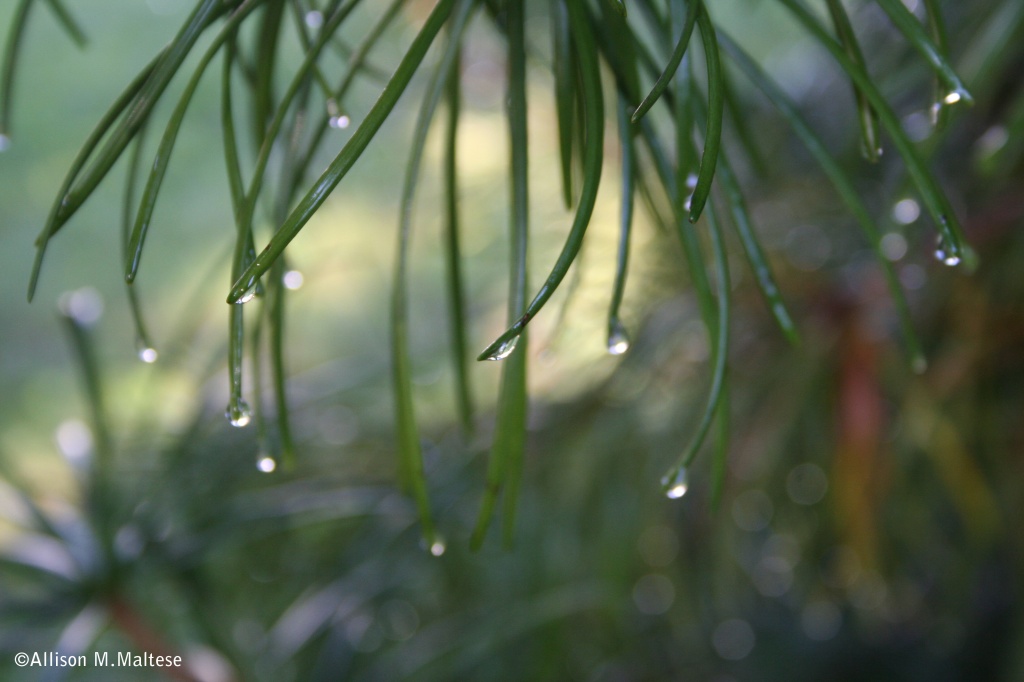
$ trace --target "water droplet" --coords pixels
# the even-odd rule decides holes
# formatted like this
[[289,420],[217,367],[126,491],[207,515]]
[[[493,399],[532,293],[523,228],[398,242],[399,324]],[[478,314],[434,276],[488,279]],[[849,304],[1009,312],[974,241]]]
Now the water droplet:
[[961,93],[957,91],[954,91],[947,94],[943,99],[943,103],[947,105],[951,105],[955,104],[960,101],[962,97]]
[[283,275],[282,282],[286,289],[293,290],[300,289],[304,282],[304,278],[301,272],[296,270],[290,270]]
[[944,239],[940,238],[938,241],[934,254],[935,258],[947,266],[956,266],[960,264],[961,260],[960,256],[948,247]]
[[10,144],[10,138],[5,134],[0,134],[0,152],[4,152],[9,148]]
[[255,296],[257,292],[257,287],[254,285],[249,289],[237,300],[236,304],[244,304],[252,300]]
[[688,489],[688,475],[685,467],[681,467],[672,475],[666,475],[662,480],[662,484],[665,489],[666,496],[670,499],[678,499],[684,496]]
[[338,129],[346,129],[350,124],[350,118],[346,115],[342,115],[330,117],[329,121],[329,125],[333,128]]
[[320,11],[312,10],[305,14],[305,24],[311,29],[317,29],[322,26],[324,19],[323,15]]
[[156,362],[159,356],[158,351],[150,346],[140,338],[136,344],[136,348],[139,359],[147,364],[151,364]]
[[264,455],[257,459],[257,466],[258,470],[264,473],[271,473],[275,471],[277,464],[273,457],[268,455]]
[[630,348],[630,340],[627,332],[625,328],[619,320],[614,319],[610,327],[607,345],[608,352],[613,355],[622,355]]
[[688,173],[686,180],[686,184],[687,188],[691,190],[695,189],[698,181],[698,177],[696,173]]
[[488,357],[487,360],[495,361],[502,360],[508,357],[515,349],[519,339],[519,336],[514,336],[500,344],[493,354]]
[[430,552],[432,556],[438,557],[442,556],[446,550],[446,546],[444,542],[440,539],[436,539],[430,546]]
[[245,401],[239,400],[237,402],[233,401],[228,407],[225,414],[231,425],[237,427],[243,427],[249,424],[251,420],[251,411],[248,405]]

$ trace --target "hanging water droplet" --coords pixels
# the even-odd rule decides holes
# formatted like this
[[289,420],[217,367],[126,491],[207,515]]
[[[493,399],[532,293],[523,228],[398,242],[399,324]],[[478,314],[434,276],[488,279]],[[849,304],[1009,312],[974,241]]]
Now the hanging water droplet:
[[257,459],[257,466],[258,470],[264,473],[271,473],[275,471],[277,464],[274,458],[268,455],[263,455]]
[[237,300],[236,304],[244,304],[252,300],[256,295],[258,286],[254,285],[249,289]]
[[157,350],[142,343],[141,343],[138,349],[138,356],[144,363],[151,364],[156,362],[159,355]]
[[4,152],[9,148],[10,144],[10,138],[5,134],[0,133],[0,152]]
[[430,546],[429,551],[432,556],[439,557],[444,554],[446,550],[446,546],[444,542],[438,537]]
[[672,476],[666,475],[662,480],[662,484],[665,489],[666,496],[670,499],[678,499],[684,496],[688,489],[688,475],[685,467],[680,467]]
[[237,427],[244,427],[250,423],[251,419],[251,411],[248,405],[245,401],[239,400],[237,402],[233,401],[228,407],[225,414],[231,425]]
[[943,99],[943,103],[947,105],[951,105],[955,104],[961,100],[963,95],[958,91],[952,91],[946,95]]
[[946,244],[945,240],[940,237],[937,243],[934,255],[937,260],[948,266],[956,266],[960,264],[961,260],[960,256],[956,253]]
[[330,117],[329,122],[330,127],[337,129],[346,129],[350,124],[350,119],[347,115],[341,114],[343,115],[334,116]]
[[515,349],[519,339],[519,336],[515,336],[500,344],[493,354],[486,358],[487,360],[494,361],[502,360],[508,357]]
[[614,319],[610,326],[607,344],[607,349],[610,355],[622,355],[630,348],[630,340],[627,332],[624,326],[618,319]]

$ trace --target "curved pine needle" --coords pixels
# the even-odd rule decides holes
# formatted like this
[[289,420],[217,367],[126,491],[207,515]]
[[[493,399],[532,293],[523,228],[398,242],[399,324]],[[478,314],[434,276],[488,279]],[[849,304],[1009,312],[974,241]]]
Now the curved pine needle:
[[[244,305],[234,305],[229,308],[228,343],[229,401],[226,412],[226,416],[233,426],[243,427],[247,425],[251,418],[250,408],[242,396],[243,365],[244,329]],[[244,238],[239,238],[238,243],[244,243]],[[236,262],[240,258],[236,254]]]
[[12,98],[19,50],[27,25],[29,13],[33,0],[21,0],[12,19],[6,42],[2,73],[0,77],[0,151],[7,146],[11,132],[11,116]]
[[[525,19],[522,3],[509,3],[507,7],[506,24],[508,43],[508,115],[510,146],[511,203],[510,210],[510,283],[507,315],[510,323],[523,313],[527,295],[527,261],[529,204],[528,187],[528,154]],[[502,369],[494,440],[488,462],[485,487],[476,525],[471,537],[471,547],[476,550],[481,546],[492,517],[498,496],[504,487],[503,512],[503,535],[506,545],[511,544],[525,443],[526,407],[527,339],[521,339]]]
[[364,120],[338,155],[289,215],[265,248],[241,274],[232,287],[227,299],[230,304],[239,301],[290,243],[362,154],[401,96],[434,39],[452,11],[454,0],[439,0],[420,31],[410,45],[399,66]]
[[[510,104],[508,111],[511,155],[511,199],[510,290],[508,317],[510,322],[523,313],[528,293],[528,243],[529,223],[527,95],[525,14],[524,3],[509,3],[508,8],[509,80]],[[504,488],[502,518],[503,544],[509,549],[513,543],[516,514],[524,462],[528,403],[527,388],[528,338],[521,338],[519,349],[502,368],[501,391],[497,406],[498,415],[491,455],[492,460],[504,462]]]
[[799,345],[800,339],[795,325],[786,307],[766,256],[754,230],[740,186],[728,162],[727,157],[723,154],[720,159],[719,174],[732,217],[732,223],[739,237],[752,272],[759,289],[766,300],[770,312],[786,338],[794,345]]
[[251,0],[235,13],[212,42],[198,63],[181,96],[170,118],[151,166],[151,170],[144,190],[128,247],[128,257],[125,267],[125,278],[127,282],[132,283],[136,277],[146,236],[151,222],[156,203],[177,138],[186,113],[205,70],[229,37],[233,35],[243,20],[261,4],[263,0]]
[[412,495],[417,506],[423,537],[428,547],[433,547],[436,539],[425,476],[422,452],[413,401],[411,358],[409,350],[407,279],[412,220],[413,203],[427,137],[438,104],[444,92],[445,82],[459,53],[459,40],[474,4],[474,0],[459,0],[452,16],[451,33],[443,55],[432,77],[418,114],[400,202],[399,231],[391,297],[392,357],[398,442],[399,468],[401,483]]
[[[924,0],[924,5],[928,31],[937,48],[943,56],[948,56],[948,41],[945,24],[940,8],[936,0]],[[942,87],[942,79],[936,73],[933,78],[932,91],[933,103],[931,109],[933,125],[938,129],[943,128],[948,120],[948,109],[945,101],[946,95]]]
[[284,285],[284,278],[286,271],[284,258],[277,261],[271,271],[271,285],[268,289],[267,303],[270,334],[269,346],[273,387],[276,409],[276,420],[281,447],[281,464],[286,472],[294,469],[296,458],[294,440],[291,431],[286,387],[284,357],[285,301],[287,289]]
[[689,221],[694,224],[699,218],[709,195],[720,150],[724,101],[719,50],[717,43],[715,28],[702,4],[697,20],[704,48],[708,82],[708,114],[704,140],[704,145],[696,184],[690,203]]
[[37,250],[28,287],[28,301],[31,302],[38,282],[42,263],[49,240],[56,228],[57,215],[68,192],[94,150],[117,119],[136,96],[164,54],[162,51],[135,78],[114,102],[94,128],[73,161],[61,185],[57,198],[51,207],[44,229],[37,238],[36,243]]
[[[284,123],[292,103],[308,81],[310,71],[327,42],[330,36],[355,8],[361,0],[350,0],[345,5],[332,14],[316,42],[307,53],[303,62],[296,72],[263,135],[247,192],[236,216],[239,227],[247,235],[249,255],[245,265],[249,265],[256,260],[252,232],[252,223],[264,177],[276,139]],[[250,291],[260,292],[261,284],[258,279],[240,298],[247,298]]]
[[639,105],[632,115],[632,120],[635,124],[651,109],[667,88],[680,64],[687,49],[693,30],[703,6],[703,0],[689,0],[686,20],[670,59],[650,92]]
[[[715,302],[706,270],[703,253],[696,229],[691,228],[685,216],[689,206],[686,198],[692,189],[691,178],[688,169],[695,167],[697,155],[691,131],[695,127],[696,89],[691,71],[691,61],[688,55],[674,77],[673,104],[676,167],[674,173],[663,152],[651,153],[665,178],[671,181],[671,192],[674,227],[682,248],[703,321],[710,340],[715,336]],[[680,8],[672,6],[671,18],[675,27],[684,21]],[[645,120],[642,124],[647,132],[651,130],[650,122]],[[649,142],[656,143],[657,138],[652,134]]]
[[860,67],[848,58],[841,46],[829,35],[810,12],[797,0],[780,0],[814,36],[817,42],[828,50],[841,67],[863,92],[877,112],[883,126],[891,137],[907,168],[908,173],[918,187],[925,205],[935,221],[949,257],[959,262],[969,254],[961,227],[945,193],[941,190],[935,178],[924,163],[913,144],[902,129],[902,125],[869,75]]
[[[83,178],[60,200],[59,209],[52,225],[46,227],[50,235],[55,234],[81,206],[107,174],[151,112],[168,85],[203,32],[222,14],[229,9],[219,0],[201,0],[173,41],[160,55],[149,77],[142,86],[122,119],[89,167],[85,170]],[[264,0],[247,0],[235,13],[245,11],[253,5],[259,4]]]
[[581,0],[568,0],[570,22],[579,60],[585,120],[584,179],[577,211],[566,242],[549,275],[521,317],[504,332],[478,356],[478,360],[499,359],[504,351],[508,351],[529,322],[548,301],[566,274],[577,254],[594,208],[602,169],[604,117],[600,74],[595,43]]
[[[334,91],[332,99],[335,103],[344,101],[349,89],[355,81],[355,77],[360,73],[368,73],[373,69],[368,63],[368,55],[377,44],[384,33],[399,13],[406,0],[393,0],[367,33],[364,39],[350,56],[347,71],[339,87]],[[331,127],[333,114],[328,109],[320,118],[310,138],[300,168],[308,168],[317,152],[321,150],[323,137]],[[290,196],[299,190],[299,186],[304,177],[297,173],[293,184],[289,189]],[[389,77],[385,76],[382,80],[386,83]]]
[[[851,83],[858,113],[858,121],[861,131],[862,153],[868,161],[877,162],[882,153],[878,130],[878,116],[865,96],[856,85]],[[866,71],[866,63],[854,30],[841,0],[826,0],[830,15],[838,38],[850,59]]]
[[[123,196],[122,223],[122,258],[127,258],[128,243],[132,223],[135,192],[137,183],[145,132],[144,127],[133,142],[134,148],[130,156]],[[156,359],[156,351],[148,334],[136,286],[128,285],[126,289],[136,334],[136,349],[141,360],[148,363]]]
[[259,19],[254,47],[254,73],[255,79],[252,89],[252,114],[250,122],[253,127],[252,133],[258,147],[263,141],[269,124],[276,108],[274,101],[274,80],[283,15],[286,3],[278,1],[265,6]]
[[874,252],[880,265],[892,298],[912,368],[919,371],[925,367],[926,361],[912,324],[908,305],[891,262],[885,257],[881,247],[881,234],[851,181],[798,111],[796,106],[776,83],[737,45],[725,34],[720,37],[724,48],[732,60],[755,86],[770,100],[783,116],[825,173],[861,229]]
[[58,21],[71,39],[79,48],[83,48],[87,43],[87,38],[77,22],[64,5],[62,0],[46,0]]
[[564,205],[570,209],[573,203],[572,164],[574,116],[576,97],[576,69],[566,0],[553,0],[550,4],[553,36],[553,68],[555,91],[555,100],[557,119]]
[[449,313],[452,360],[455,379],[456,403],[464,434],[468,436],[473,432],[474,411],[469,370],[466,309],[462,267],[462,251],[460,243],[459,193],[457,165],[457,148],[459,117],[461,106],[460,75],[461,59],[457,54],[447,78],[446,97],[448,112],[443,151],[444,201],[445,220],[444,227],[446,279]]
[[[720,508],[727,470],[728,458],[728,449],[730,438],[730,399],[728,382],[723,386],[723,391],[714,420],[716,426],[713,455],[711,466],[711,504],[712,510],[717,512]],[[728,372],[725,378],[726,383],[728,380]]]
[[232,34],[228,39],[224,52],[221,87],[221,122],[222,136],[229,191],[232,204],[233,214],[237,222],[241,213],[245,195],[244,183],[240,166],[233,108],[232,79],[232,71],[237,50],[236,40],[238,35]]
[[607,335],[607,346],[610,353],[621,354],[628,348],[629,342],[628,336],[620,319],[619,311],[624,294],[628,265],[634,206],[636,153],[633,132],[628,110],[628,104],[623,95],[618,96],[618,108],[619,138],[621,149],[621,179],[620,232],[612,296],[609,309]]
[[712,383],[709,389],[707,401],[699,423],[688,445],[675,464],[666,474],[663,479],[668,490],[668,483],[674,481],[683,470],[691,465],[705,439],[724,393],[729,340],[730,310],[729,290],[730,284],[728,265],[720,227],[713,206],[708,205],[708,215],[709,233],[716,273],[717,297],[717,323],[715,327]]
[[932,67],[948,89],[948,93],[944,96],[945,103],[950,104],[960,101],[973,105],[973,98],[957,74],[947,60],[941,48],[929,37],[920,23],[900,0],[876,0],[897,28]]

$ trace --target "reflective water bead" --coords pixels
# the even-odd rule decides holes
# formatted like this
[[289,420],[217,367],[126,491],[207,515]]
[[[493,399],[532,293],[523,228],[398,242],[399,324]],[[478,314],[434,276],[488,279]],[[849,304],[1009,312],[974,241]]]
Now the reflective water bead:
[[248,405],[245,401],[240,400],[229,405],[225,413],[226,417],[232,426],[239,427],[244,427],[250,423],[251,419],[251,411]]
[[666,496],[670,499],[678,499],[684,496],[688,489],[688,474],[685,467],[681,467],[671,476],[666,475],[662,480],[662,484],[665,489]]
[[515,349],[519,339],[519,335],[507,340],[500,344],[493,354],[487,357],[487,360],[493,361],[502,360],[508,357]]

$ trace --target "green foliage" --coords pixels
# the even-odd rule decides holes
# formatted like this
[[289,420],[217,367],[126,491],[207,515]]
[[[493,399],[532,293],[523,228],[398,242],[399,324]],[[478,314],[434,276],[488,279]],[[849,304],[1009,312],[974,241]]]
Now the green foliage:
[[[453,679],[658,679],[687,667],[708,680],[723,658],[739,678],[794,679],[779,662],[799,652],[798,626],[815,639],[815,614],[845,643],[856,640],[857,617],[873,628],[898,610],[868,612],[870,579],[919,586],[920,555],[895,548],[893,567],[878,558],[898,534],[878,520],[893,511],[859,497],[875,480],[882,434],[870,417],[897,384],[907,383],[906,426],[915,436],[900,457],[940,452],[938,468],[971,481],[969,493],[917,493],[969,528],[985,564],[1017,567],[986,556],[996,546],[999,499],[957,438],[984,438],[965,416],[925,395],[937,389],[892,361],[846,312],[815,314],[811,292],[835,289],[818,274],[810,285],[779,263],[750,206],[760,168],[769,187],[788,193],[785,177],[804,177],[760,131],[799,141],[832,185],[873,258],[893,305],[871,302],[901,330],[909,367],[958,366],[941,344],[943,315],[909,303],[885,238],[894,233],[862,177],[884,166],[893,197],[909,181],[932,219],[940,261],[974,271],[979,261],[958,216],[980,207],[961,187],[963,168],[933,172],[979,123],[960,111],[972,103],[1007,139],[982,160],[994,187],[1018,177],[1024,94],[999,79],[1018,56],[1024,13],[1013,0],[948,10],[965,29],[947,32],[937,1],[925,2],[923,21],[896,0],[864,6],[827,2],[831,28],[801,0],[780,0],[771,10],[791,16],[816,54],[830,54],[847,91],[843,124],[859,133],[864,162],[837,153],[843,127],[818,132],[820,117],[755,58],[735,14],[712,2],[552,0],[549,8],[513,0],[363,3],[358,0],[200,0],[179,31],[111,105],[75,158],[43,227],[28,292],[32,298],[47,248],[125,156],[123,267],[140,352],[157,356],[135,289],[148,233],[161,220],[157,204],[187,115],[215,57],[222,57],[220,130],[234,232],[227,303],[228,420],[256,433],[218,431],[203,409],[173,439],[119,443],[112,433],[89,331],[71,306],[64,317],[83,372],[95,453],[79,481],[83,505],[63,521],[16,489],[27,528],[3,561],[11,568],[2,617],[36,624],[7,649],[54,648],[73,655],[126,638],[139,650],[202,643],[242,679]],[[364,434],[341,465],[302,432],[318,409],[288,396],[286,317],[288,247],[358,164],[431,58],[433,73],[422,90],[401,188],[389,312],[395,423]],[[474,223],[463,212],[458,146],[468,104],[461,93],[466,57],[480,34],[505,50],[509,182],[507,327],[476,358],[503,361],[492,426],[482,428],[468,366],[475,293],[467,284],[463,241]],[[562,406],[528,404],[531,329],[586,251],[609,165],[620,164],[618,237],[605,330],[609,353],[627,356],[607,384]],[[417,419],[412,319],[414,203],[437,109],[447,114],[442,137],[445,294],[459,430],[444,437]],[[649,319],[628,330],[623,312],[628,280],[656,264],[636,256],[634,221],[655,225],[659,250],[671,255],[675,292],[683,278],[709,350],[703,401],[678,373],[678,315],[652,298]],[[799,481],[832,470],[840,540],[800,515],[781,516],[763,544],[753,488],[723,504],[736,469],[732,452],[760,452],[789,477],[763,478],[801,505],[812,506]],[[550,153],[571,223],[553,265],[536,287],[528,276],[536,226],[531,157],[537,81],[552,88]],[[746,579],[737,569],[716,576],[711,557],[677,556],[679,541],[705,537],[716,561],[730,543],[765,555],[746,568],[763,597],[776,596],[769,572],[779,569],[802,610],[758,603],[738,619],[721,617]],[[788,382],[777,400],[739,356],[759,312],[747,301],[743,262],[777,332],[754,357]],[[0,132],[7,141],[19,48],[30,30],[27,0],[15,9],[3,72]],[[895,86],[928,81],[935,126],[925,140],[906,129],[907,98]],[[835,406],[835,461],[787,459],[786,449],[828,439],[826,404]],[[879,79],[868,44],[906,47],[909,70]],[[404,14],[413,28],[390,75],[372,64]],[[751,622],[782,624],[752,659],[740,651]],[[942,614],[956,613],[955,595],[972,581],[959,575],[938,578]],[[969,364],[979,390],[1004,390],[1009,378]],[[930,521],[918,520],[957,561],[971,555]],[[499,508],[507,554],[493,554],[484,542]],[[48,3],[70,38],[81,44],[83,34],[61,2]],[[558,464],[527,458],[534,438],[566,458]],[[658,480],[670,499],[695,489],[685,510],[669,509],[653,489]],[[391,452],[399,483],[413,503],[390,493],[390,467],[377,460]],[[117,477],[136,448],[146,462],[127,482]],[[355,129],[336,153],[325,135],[352,122]],[[374,88],[373,104],[356,120],[357,88]],[[1001,291],[998,267],[976,283],[979,290]],[[946,660],[923,649],[914,653],[924,671]],[[748,420],[757,448],[735,438],[736,424]],[[777,111],[765,113],[741,82],[751,83]],[[799,546],[807,572],[782,548],[786,537]],[[276,588],[266,600],[253,597],[266,575]],[[147,156],[144,139],[163,125],[157,149]],[[801,324],[801,307],[834,335]],[[986,55],[966,71],[954,54]],[[882,161],[884,135],[902,163]],[[181,87],[165,122],[159,103]],[[699,458],[714,433],[708,477]],[[994,432],[1011,434],[1007,420],[990,415]],[[285,476],[267,484],[251,465]],[[947,419],[955,421],[954,436],[934,436]],[[537,485],[521,485],[529,465],[537,470]],[[793,205],[835,202],[804,194]],[[418,532],[428,552],[408,552]],[[893,486],[915,492],[907,472]],[[854,562],[867,578],[843,578]],[[246,393],[246,356],[255,388]],[[726,526],[728,508],[743,532]],[[505,609],[501,625],[484,616]],[[785,302],[789,282],[798,304]]]

